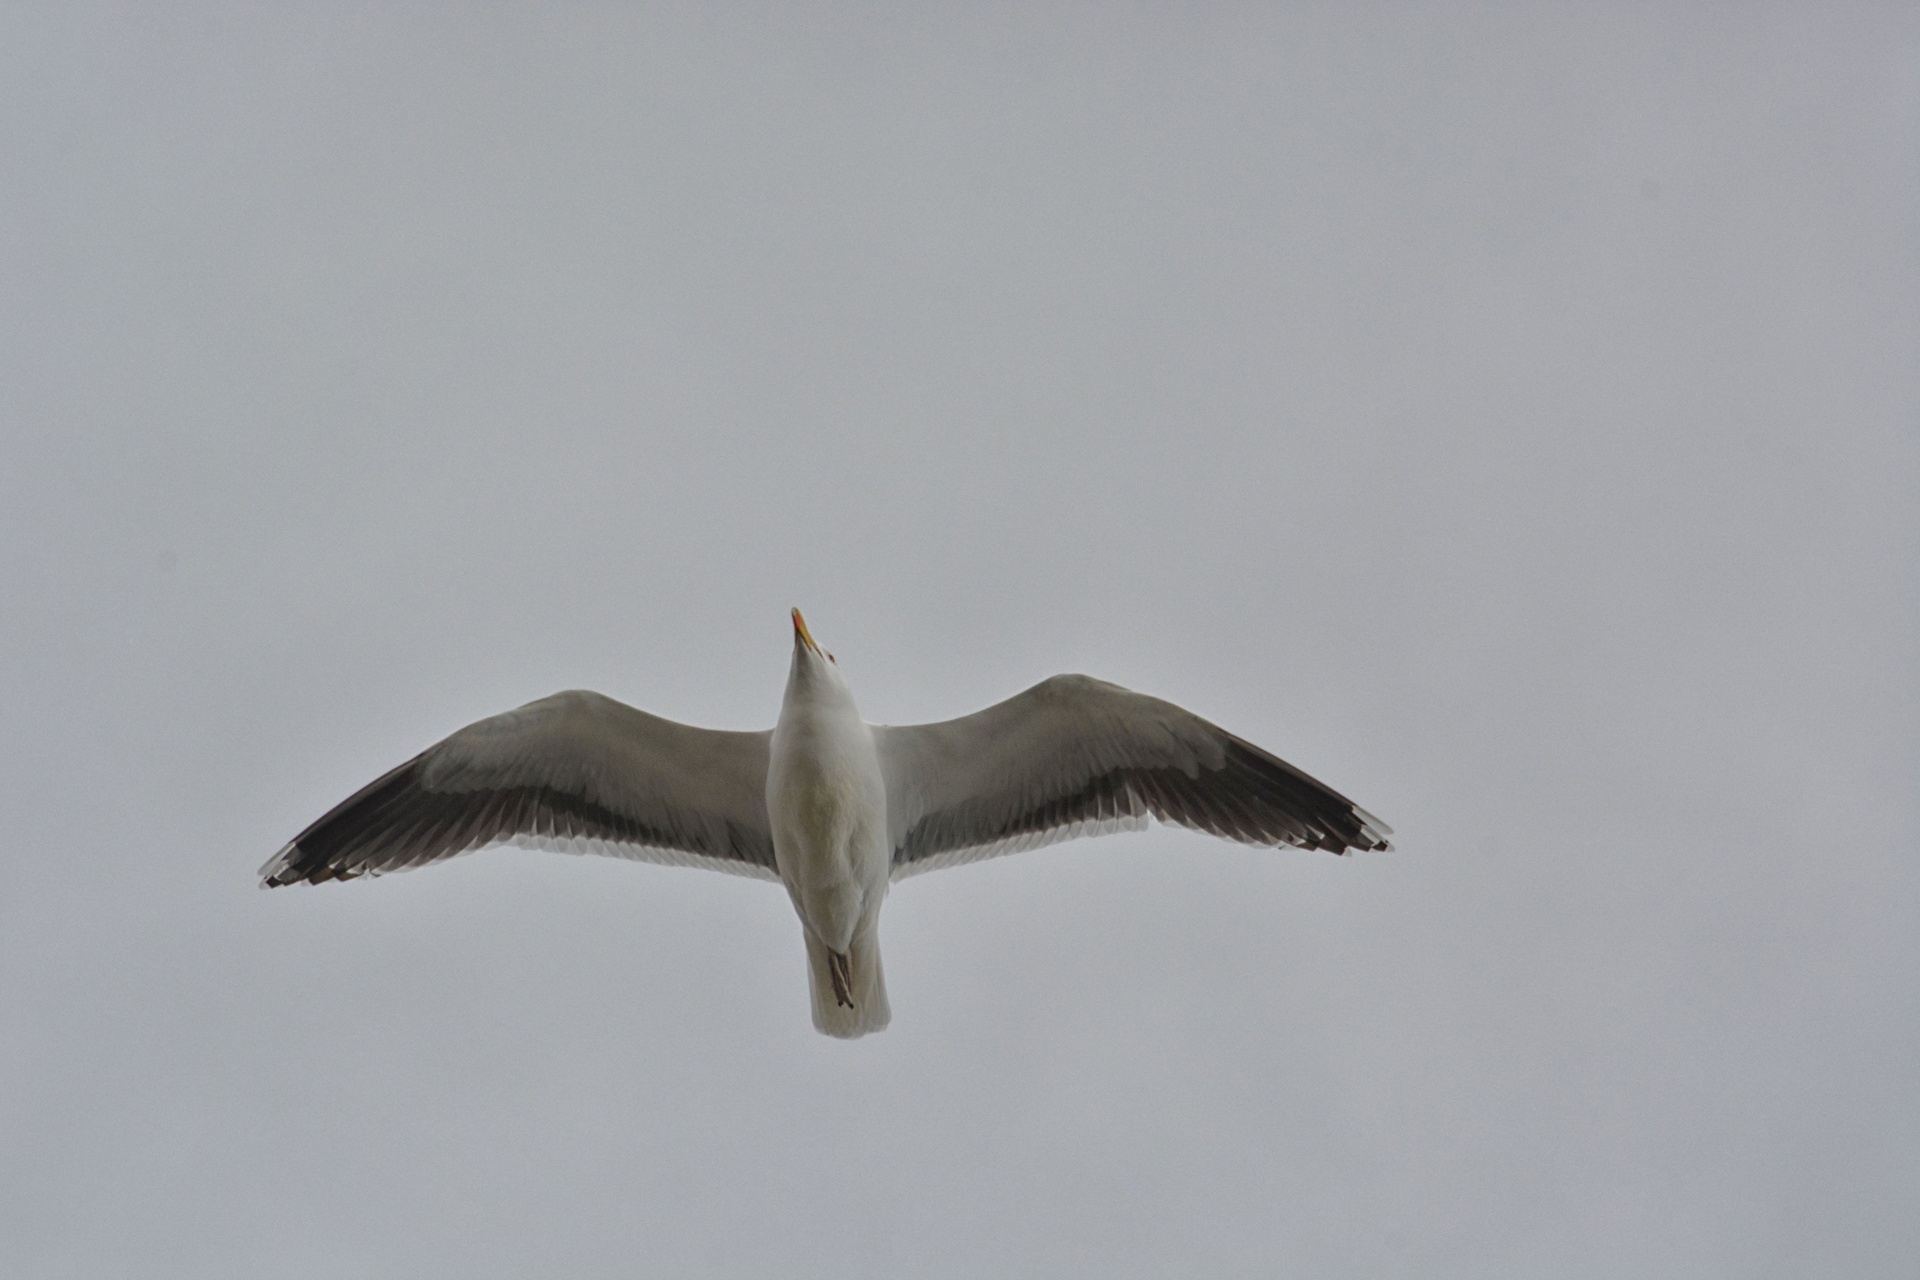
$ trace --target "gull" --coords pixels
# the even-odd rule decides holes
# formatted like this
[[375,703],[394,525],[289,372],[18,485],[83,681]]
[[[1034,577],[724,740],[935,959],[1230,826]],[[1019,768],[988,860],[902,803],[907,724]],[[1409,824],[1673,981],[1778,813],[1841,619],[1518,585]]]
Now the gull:
[[1387,850],[1391,828],[1291,764],[1171,703],[1083,675],[1058,675],[976,714],[938,723],[893,727],[865,723],[835,658],[815,641],[796,607],[793,657],[778,724],[768,732],[715,731],[675,723],[587,690],[562,692],[465,727],[369,784],[302,831],[261,869],[262,887],[352,879],[422,866],[496,844],[600,854],[719,870],[783,883],[803,926],[814,1026],[825,1035],[851,1039],[886,1028],[890,1018],[876,928],[890,883],[919,873],[1075,838],[1146,827],[1149,817],[1246,844],[1330,851]]

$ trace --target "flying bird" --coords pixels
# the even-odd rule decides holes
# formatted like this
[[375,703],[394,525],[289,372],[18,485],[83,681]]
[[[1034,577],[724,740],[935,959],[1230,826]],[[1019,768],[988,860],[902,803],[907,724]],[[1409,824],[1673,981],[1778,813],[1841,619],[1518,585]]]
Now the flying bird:
[[778,724],[769,732],[714,731],[675,723],[590,691],[562,692],[465,727],[361,789],[295,837],[261,869],[262,887],[350,879],[416,867],[501,843],[709,868],[784,883],[804,929],[814,1026],[827,1035],[853,1039],[885,1028],[891,1020],[876,929],[890,883],[919,873],[1083,836],[1145,828],[1149,817],[1244,843],[1329,851],[1387,850],[1391,828],[1300,770],[1176,705],[1083,675],[1057,675],[997,705],[956,720],[912,726],[871,725],[860,717],[847,679],[794,608],[792,663]]

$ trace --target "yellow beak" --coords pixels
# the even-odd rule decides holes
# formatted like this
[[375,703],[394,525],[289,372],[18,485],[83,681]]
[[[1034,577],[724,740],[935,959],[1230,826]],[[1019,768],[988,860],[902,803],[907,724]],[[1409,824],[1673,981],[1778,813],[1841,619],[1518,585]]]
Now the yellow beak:
[[800,640],[817,653],[823,652],[811,636],[800,610],[796,606],[792,611],[792,619],[796,634]]

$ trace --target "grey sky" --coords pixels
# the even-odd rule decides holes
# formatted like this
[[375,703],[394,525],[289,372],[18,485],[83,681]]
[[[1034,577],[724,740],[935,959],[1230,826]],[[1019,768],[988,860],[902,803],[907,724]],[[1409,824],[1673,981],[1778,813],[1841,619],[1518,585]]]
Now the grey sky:
[[[1907,1276],[1920,1266],[1920,551],[1916,256],[1920,24],[1900,6],[1346,6],[1135,6],[10,7],[0,18],[0,676],[0,1271],[69,1276],[758,1275]],[[690,871],[502,850],[375,882],[258,893],[253,872],[287,837],[358,786],[464,722],[573,686],[706,726],[764,728],[775,716],[797,603],[878,722],[947,718],[1074,669],[1173,699],[1291,759],[1394,824],[1400,849],[1354,859],[1242,849],[1163,829],[948,870],[898,887],[883,918],[893,1029],[848,1045],[811,1030],[798,924],[778,887]]]

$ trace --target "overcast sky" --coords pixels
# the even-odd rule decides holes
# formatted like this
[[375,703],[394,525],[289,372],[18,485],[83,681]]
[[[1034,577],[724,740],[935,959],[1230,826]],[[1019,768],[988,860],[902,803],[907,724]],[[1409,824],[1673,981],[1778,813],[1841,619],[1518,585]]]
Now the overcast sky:
[[[1904,5],[874,5],[10,6],[0,16],[0,1242],[0,1270],[15,1276],[1910,1276],[1920,1272],[1920,223],[1920,21]],[[874,721],[944,719],[1066,670],[1169,697],[1288,758],[1393,824],[1397,851],[1349,858],[1232,846],[1175,829],[1069,844],[903,883],[883,917],[893,1028],[851,1044],[812,1031],[799,924],[779,887],[701,872],[502,849],[384,880],[258,892],[258,865],[336,800],[464,723],[570,686],[716,728],[773,723],[799,604]]]

